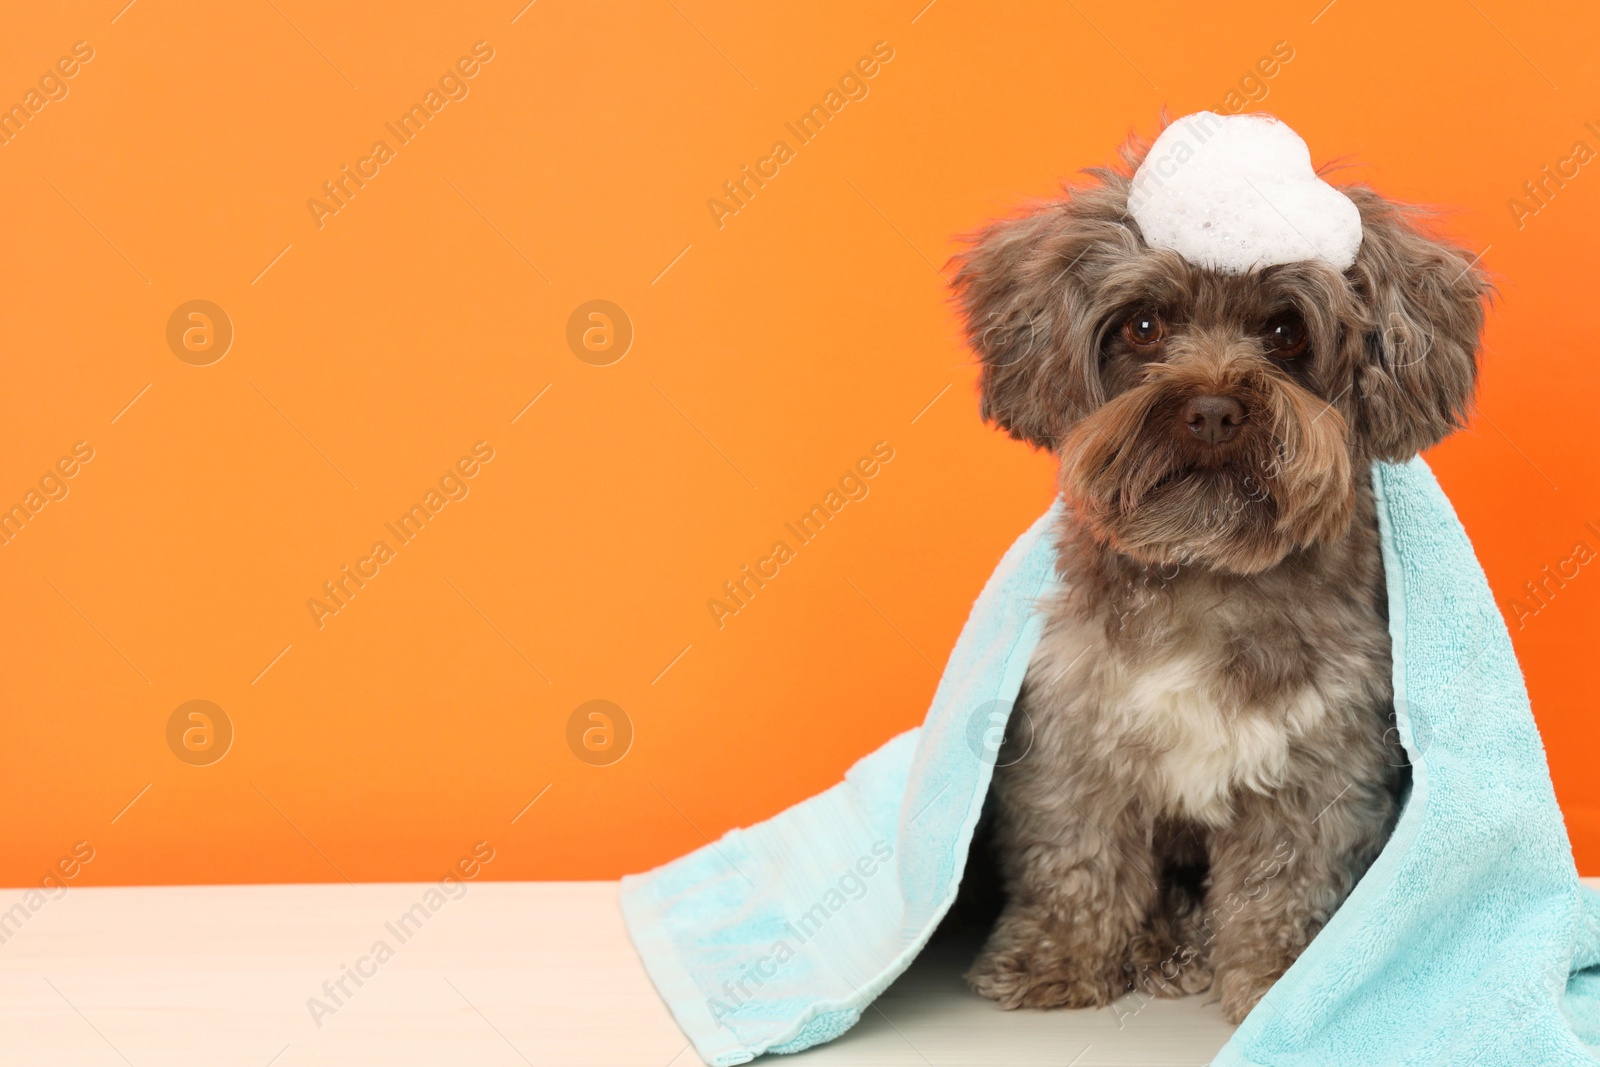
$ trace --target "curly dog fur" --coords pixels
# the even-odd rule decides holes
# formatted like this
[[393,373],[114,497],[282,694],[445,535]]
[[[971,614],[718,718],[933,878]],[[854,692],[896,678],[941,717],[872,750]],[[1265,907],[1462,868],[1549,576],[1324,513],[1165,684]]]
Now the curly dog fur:
[[1229,1021],[1241,1021],[1328,920],[1381,849],[1394,823],[1405,758],[1393,739],[1387,602],[1369,463],[1408,458],[1460,427],[1473,395],[1488,283],[1470,254],[1424,230],[1422,214],[1358,185],[1343,189],[1360,211],[1364,237],[1355,264],[1343,272],[1316,260],[1223,275],[1146,244],[1126,209],[1131,177],[1146,147],[1125,148],[1122,167],[1093,170],[1089,181],[973,236],[952,281],[970,344],[981,361],[981,413],[1014,437],[1057,454],[1066,513],[1056,535],[1062,587],[1028,671],[995,779],[996,842],[1006,904],[967,980],[1004,1007],[1104,1006],[1134,988],[1156,996],[1212,991]]

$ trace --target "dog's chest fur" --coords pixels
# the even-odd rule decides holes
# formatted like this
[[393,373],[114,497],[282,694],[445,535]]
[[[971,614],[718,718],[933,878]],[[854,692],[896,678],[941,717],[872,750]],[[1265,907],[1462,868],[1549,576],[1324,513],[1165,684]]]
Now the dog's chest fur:
[[1214,825],[1225,820],[1230,792],[1238,786],[1265,792],[1282,784],[1288,770],[1290,745],[1328,714],[1326,703],[1312,686],[1284,695],[1290,705],[1282,717],[1232,707],[1216,674],[1217,648],[1201,649],[1132,663],[1123,652],[1107,650],[1108,659],[1103,668],[1096,730],[1113,748],[1147,750],[1151,761],[1146,770],[1150,797],[1159,811]]
[[1060,558],[1065,583],[1031,663],[1021,703],[1032,724],[1033,774],[1094,774],[1156,813],[1214,826],[1228,823],[1237,790],[1269,793],[1306,772],[1303,763],[1354,746],[1366,750],[1385,729],[1390,695],[1390,662],[1375,518],[1366,490],[1346,541],[1294,557],[1278,568],[1248,578],[1173,567],[1171,574],[1139,568],[1063,530]]

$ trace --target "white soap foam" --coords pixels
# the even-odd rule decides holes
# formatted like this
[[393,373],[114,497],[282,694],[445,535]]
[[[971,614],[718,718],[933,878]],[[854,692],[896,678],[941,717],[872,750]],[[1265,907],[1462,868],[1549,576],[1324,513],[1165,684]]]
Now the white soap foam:
[[1225,116],[1201,111],[1175,121],[1161,133],[1133,178],[1128,209],[1149,245],[1173,250],[1194,264],[1227,273],[1243,273],[1263,267],[1305,260],[1323,260],[1342,272],[1354,263],[1362,235],[1359,211],[1347,196],[1316,176],[1306,144],[1290,127],[1270,116],[1255,114]]

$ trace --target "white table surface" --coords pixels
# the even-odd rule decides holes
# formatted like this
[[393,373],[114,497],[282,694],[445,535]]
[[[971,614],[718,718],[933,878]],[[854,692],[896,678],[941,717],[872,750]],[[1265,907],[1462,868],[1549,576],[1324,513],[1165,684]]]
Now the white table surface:
[[[403,944],[385,926],[421,899],[429,886],[416,884],[113,888],[76,888],[44,906],[0,947],[0,1065],[299,1067],[316,1064],[691,1067],[699,1062],[652,988],[625,935],[613,883],[473,883],[462,897],[447,902]],[[1112,1011],[1003,1012],[967,991],[959,976],[971,953],[958,948],[925,954],[848,1035],[830,1045],[772,1062],[800,1067],[991,1064],[1153,1067],[1205,1064],[1233,1030],[1203,998],[1153,1002],[1121,1023]],[[398,949],[361,987],[317,1026],[306,1003],[382,938]],[[0,889],[0,909],[8,908],[21,891]]]

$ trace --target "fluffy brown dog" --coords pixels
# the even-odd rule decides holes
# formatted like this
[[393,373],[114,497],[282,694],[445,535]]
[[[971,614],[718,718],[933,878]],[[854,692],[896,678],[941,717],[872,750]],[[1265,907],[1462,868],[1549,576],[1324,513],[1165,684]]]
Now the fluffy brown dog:
[[976,991],[1007,1007],[1104,1006],[1134,988],[1160,996],[1212,990],[1229,1021],[1240,1021],[1329,919],[1380,850],[1393,825],[1404,758],[1391,732],[1391,651],[1370,461],[1409,458],[1460,426],[1473,393],[1487,282],[1470,254],[1419,229],[1418,214],[1358,185],[1341,190],[1359,209],[1362,243],[1348,270],[1314,258],[1229,275],[1148,245],[1128,211],[1131,178],[1146,148],[1124,149],[1124,168],[1091,170],[1092,182],[976,234],[953,282],[971,345],[981,360],[981,413],[1013,436],[1058,455],[1066,515],[1057,533],[1062,584],[1022,690],[995,776],[996,839],[1007,904],[967,979]]

